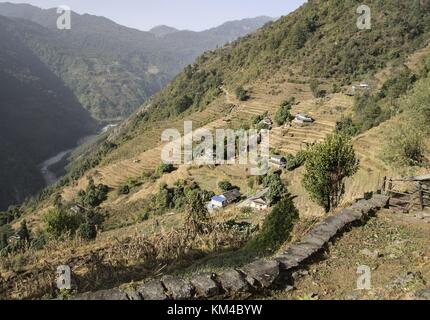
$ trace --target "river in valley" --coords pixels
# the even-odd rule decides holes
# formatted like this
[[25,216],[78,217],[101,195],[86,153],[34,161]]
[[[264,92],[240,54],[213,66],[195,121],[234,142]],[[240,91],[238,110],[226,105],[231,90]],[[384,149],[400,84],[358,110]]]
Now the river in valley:
[[[40,171],[45,181],[46,186],[49,186],[57,182],[61,176],[60,176],[51,168],[55,165],[63,161],[64,161],[66,166],[66,160],[69,155],[76,149],[74,148],[71,149],[65,150],[60,152],[56,155],[46,160],[39,165]],[[93,140],[97,138],[101,134],[105,133],[110,129],[117,126],[116,124],[109,124],[100,130],[98,134],[89,135],[82,138],[77,142],[76,148]]]

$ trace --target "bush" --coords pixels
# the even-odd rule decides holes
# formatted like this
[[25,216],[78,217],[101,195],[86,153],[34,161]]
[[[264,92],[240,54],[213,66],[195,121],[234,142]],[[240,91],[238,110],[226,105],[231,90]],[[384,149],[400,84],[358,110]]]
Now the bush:
[[305,163],[306,157],[306,152],[304,151],[299,151],[296,156],[291,155],[291,154],[286,157],[286,170],[290,171],[294,171],[296,169],[300,167]]
[[126,195],[130,193],[130,189],[128,185],[121,185],[118,189],[118,195]]
[[109,187],[105,185],[101,184],[95,187],[94,180],[90,178],[86,191],[82,190],[78,193],[78,197],[77,201],[85,207],[93,207],[93,208],[98,206],[106,200],[109,191]]
[[83,221],[83,218],[77,214],[56,208],[48,211],[43,218],[46,225],[46,230],[48,234],[56,238],[59,238],[67,234],[74,235]]
[[166,184],[161,184],[163,185],[160,185],[158,193],[154,196],[153,201],[153,205],[155,210],[160,214],[164,212],[165,210],[173,208],[173,204],[172,201],[173,197],[172,190],[168,188]]
[[96,238],[97,236],[97,230],[96,225],[88,221],[83,223],[79,226],[79,227],[77,231],[77,235],[86,240],[92,240]]
[[351,117],[344,117],[342,116],[341,120],[337,121],[335,131],[336,129],[336,133],[351,136],[351,137],[357,135],[360,131],[360,129],[358,125],[354,123]]
[[66,235],[74,236],[78,234],[84,239],[90,240],[95,238],[97,234],[97,227],[102,225],[104,219],[102,215],[94,211],[90,211],[83,213],[79,213],[79,214],[56,208],[49,211],[44,217],[44,221],[46,225],[46,232],[55,238],[60,238]]
[[241,207],[240,213],[246,216],[248,216],[253,213],[253,209],[249,207],[243,207],[242,209]]
[[9,212],[0,212],[0,226],[6,225],[9,224],[15,219],[13,215]]
[[310,83],[310,88],[315,98],[321,98],[326,96],[327,92],[324,90],[320,89],[319,85],[320,85],[318,81],[316,80],[312,80]]
[[19,218],[20,218],[23,213],[21,207],[19,206],[9,206],[9,207],[6,212],[0,212],[0,226],[12,223],[15,220]]
[[243,86],[239,86],[241,87],[236,88],[235,93],[236,93],[236,97],[241,101],[245,101],[249,99],[250,98],[248,94],[247,90],[244,89]]
[[26,220],[23,220],[20,225],[20,227],[17,232],[17,234],[20,238],[20,242],[21,241],[24,243],[30,243],[30,231],[27,226]]
[[257,125],[268,116],[268,112],[267,111],[259,115],[253,116],[252,121],[252,122],[253,125]]
[[305,171],[303,178],[303,184],[313,201],[322,206],[327,213],[333,208],[337,207],[345,191],[345,185],[344,180],[357,172],[359,165],[359,161],[356,156],[350,137],[334,134],[327,137],[325,141],[312,147],[306,154]]
[[394,98],[399,98],[403,94],[410,90],[413,86],[413,85],[417,80],[417,76],[410,71],[407,67],[403,66],[400,70],[396,70],[391,78],[384,83],[379,93],[379,98],[383,98],[387,97]]
[[208,213],[206,205],[205,193],[203,193],[198,189],[194,189],[187,194],[187,199],[186,204],[187,212],[192,216],[193,220],[198,222],[205,221],[207,218]]
[[424,157],[425,150],[424,135],[414,128],[402,126],[396,129],[389,138],[387,145],[384,148],[384,159],[390,163],[401,166],[423,166],[425,163],[425,155]]
[[38,231],[32,240],[30,244],[30,248],[33,250],[42,250],[46,243],[47,243],[47,239],[48,237],[46,233],[42,231]]
[[248,247],[259,252],[266,252],[264,251],[274,252],[280,248],[284,243],[290,239],[290,235],[295,223],[298,219],[299,213],[294,204],[291,198],[287,197],[282,199],[272,210],[270,214],[266,218],[260,232],[254,239],[249,242]]
[[223,191],[224,192],[225,192],[235,189],[235,187],[227,180],[225,180],[218,183],[218,185],[219,189]]
[[14,232],[10,225],[2,225],[4,226],[0,226],[0,251],[4,249],[8,246],[8,240],[14,233]]
[[279,108],[276,114],[274,119],[276,123],[280,126],[285,124],[285,123],[289,122],[295,118],[291,115],[290,111],[295,100],[294,98],[291,98],[284,101]]
[[283,198],[288,196],[288,192],[280,177],[280,175],[275,173],[271,173],[265,177],[263,183],[264,188],[269,188],[269,190],[267,196],[268,200],[270,201],[271,205],[275,205],[276,204]]
[[165,163],[161,163],[156,170],[156,174],[159,176],[163,175],[165,173],[170,173],[174,171],[175,169],[173,165],[174,164]]
[[367,93],[360,96],[356,96],[354,106],[354,117],[360,132],[366,131],[378,125],[388,119],[389,119],[390,115],[388,111],[383,111],[378,102],[378,98]]

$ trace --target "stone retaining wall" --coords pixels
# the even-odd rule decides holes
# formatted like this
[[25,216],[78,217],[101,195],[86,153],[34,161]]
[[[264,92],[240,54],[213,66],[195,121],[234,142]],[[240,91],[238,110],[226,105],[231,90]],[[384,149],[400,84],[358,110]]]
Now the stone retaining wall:
[[362,221],[388,205],[389,198],[382,195],[375,195],[371,200],[359,200],[350,207],[342,210],[337,214],[326,218],[307,235],[301,242],[291,245],[284,251],[271,258],[258,260],[237,269],[231,268],[226,270],[219,274],[213,273],[207,273],[197,274],[189,278],[183,278],[171,276],[165,276],[158,280],[149,281],[135,290],[125,292],[118,289],[106,290],[81,294],[72,299],[79,300],[165,300],[169,299],[178,300],[222,298],[228,298],[272,287],[280,278],[297,267],[304,266],[306,261],[323,249],[330,240],[339,235],[349,226],[355,222]]

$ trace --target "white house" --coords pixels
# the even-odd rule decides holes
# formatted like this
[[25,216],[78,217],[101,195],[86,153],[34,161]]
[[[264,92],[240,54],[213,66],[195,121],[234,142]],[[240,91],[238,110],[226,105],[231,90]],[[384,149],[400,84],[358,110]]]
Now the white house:
[[218,195],[220,196],[216,196],[212,197],[210,204],[215,208],[224,208],[222,207],[226,206],[226,198],[222,195]]
[[223,208],[234,202],[236,202],[239,198],[240,200],[241,195],[240,191],[238,189],[234,189],[223,194],[212,197],[211,201],[208,203],[207,208],[210,212]]
[[294,121],[300,123],[312,123],[316,121],[313,118],[306,114],[297,114],[295,117]]
[[266,210],[269,208],[269,204],[268,203],[265,199],[261,198],[256,198],[254,199],[250,199],[249,202],[249,207],[260,211]]
[[269,190],[268,188],[267,188],[260,191],[254,195],[250,197],[240,204],[238,207],[241,208],[247,207],[261,211],[266,210],[270,207],[270,203],[269,202],[266,198],[266,196]]
[[269,163],[273,166],[274,166],[278,169],[283,169],[285,168],[287,163],[285,158],[279,155],[272,155],[269,160]]
[[371,88],[371,86],[367,83],[362,83],[358,84],[352,85],[351,90],[352,91],[348,93],[348,95],[353,96],[354,96],[357,90],[370,90]]

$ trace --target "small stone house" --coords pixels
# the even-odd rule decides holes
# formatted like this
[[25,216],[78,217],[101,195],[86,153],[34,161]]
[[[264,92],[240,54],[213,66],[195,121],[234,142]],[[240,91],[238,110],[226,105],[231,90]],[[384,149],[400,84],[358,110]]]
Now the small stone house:
[[285,158],[279,155],[272,155],[269,160],[269,162],[270,164],[278,169],[285,169],[286,167],[287,162]]
[[250,197],[240,204],[239,207],[242,208],[246,207],[254,209],[261,211],[266,210],[270,207],[270,203],[267,199],[266,196],[269,190],[270,189],[266,188],[258,192],[254,195]]
[[315,122],[315,119],[306,114],[297,114],[294,119],[293,122],[303,124],[307,124]]
[[249,200],[249,207],[260,211],[267,210],[269,207],[269,205],[267,201],[263,198],[255,198]]

